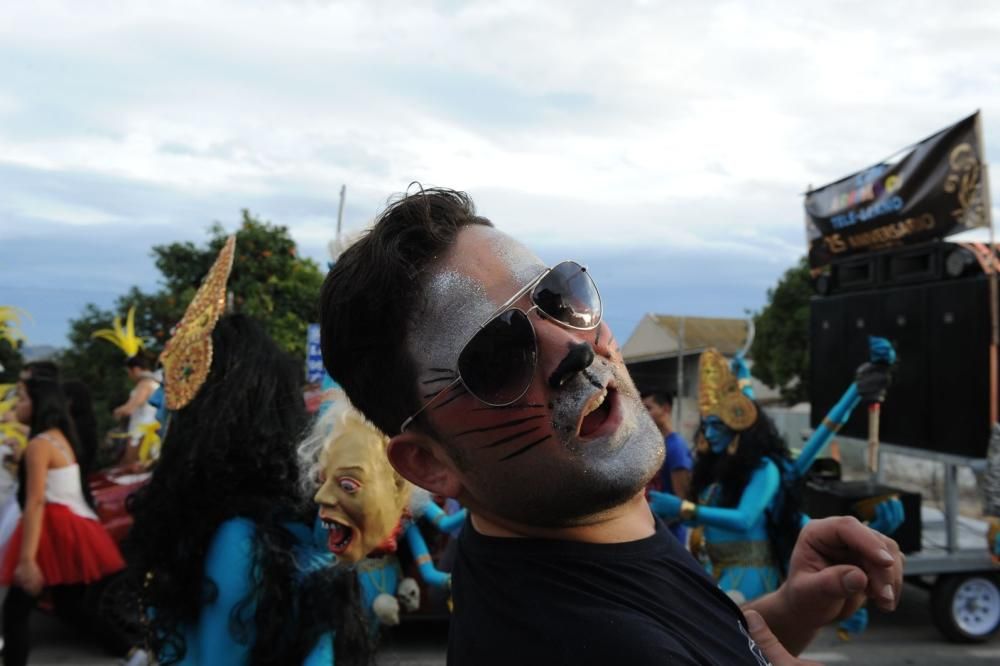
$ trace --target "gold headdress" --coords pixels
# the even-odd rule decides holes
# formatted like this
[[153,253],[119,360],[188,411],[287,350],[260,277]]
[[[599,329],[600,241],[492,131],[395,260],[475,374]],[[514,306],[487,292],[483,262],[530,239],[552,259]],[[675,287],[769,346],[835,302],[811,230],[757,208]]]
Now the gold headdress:
[[236,236],[229,237],[170,339],[166,344],[159,360],[164,370],[166,404],[169,409],[176,410],[186,406],[197,394],[208,375],[212,360],[212,331],[226,309],[226,286],[233,263]]
[[746,430],[756,422],[758,415],[756,404],[741,391],[737,379],[731,371],[727,360],[716,349],[712,348],[702,353],[699,363],[700,378],[699,393],[699,407],[702,418],[709,416],[716,416],[729,428],[736,432]]
[[107,341],[113,344],[123,351],[127,358],[135,357],[144,345],[142,339],[135,334],[134,325],[135,305],[128,310],[125,327],[122,326],[120,316],[115,316],[112,328],[100,329],[92,333],[91,337]]

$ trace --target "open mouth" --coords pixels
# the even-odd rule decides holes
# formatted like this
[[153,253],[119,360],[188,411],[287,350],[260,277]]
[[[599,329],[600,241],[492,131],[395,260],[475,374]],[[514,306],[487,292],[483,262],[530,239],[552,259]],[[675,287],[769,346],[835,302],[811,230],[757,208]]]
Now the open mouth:
[[344,553],[350,545],[354,537],[354,530],[350,526],[328,518],[322,518],[321,522],[324,528],[329,531],[327,542],[328,549],[335,554],[339,555]]
[[617,392],[614,387],[608,386],[590,400],[585,407],[582,413],[578,429],[578,435],[582,438],[590,438],[598,435],[609,422],[617,402]]

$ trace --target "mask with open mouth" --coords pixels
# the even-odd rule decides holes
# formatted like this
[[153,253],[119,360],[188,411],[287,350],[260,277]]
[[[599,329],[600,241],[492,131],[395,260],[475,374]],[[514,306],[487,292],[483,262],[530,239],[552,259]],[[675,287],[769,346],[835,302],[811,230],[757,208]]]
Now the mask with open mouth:
[[332,420],[332,429],[320,456],[320,487],[314,498],[319,507],[319,517],[323,528],[327,530],[326,546],[343,562],[355,563],[376,551],[385,552],[393,547],[403,511],[408,499],[409,485],[391,469],[386,454],[386,438],[345,401],[330,410],[327,416]]

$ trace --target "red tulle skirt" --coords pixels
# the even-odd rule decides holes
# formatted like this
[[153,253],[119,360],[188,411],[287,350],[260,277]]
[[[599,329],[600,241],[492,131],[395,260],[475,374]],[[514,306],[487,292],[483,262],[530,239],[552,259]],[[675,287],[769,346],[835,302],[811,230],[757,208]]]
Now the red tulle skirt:
[[[125,568],[125,563],[117,546],[99,522],[74,514],[65,504],[45,503],[43,523],[36,559],[44,577],[45,586],[94,582]],[[10,586],[20,557],[23,527],[23,518],[12,535],[0,567],[0,586]]]

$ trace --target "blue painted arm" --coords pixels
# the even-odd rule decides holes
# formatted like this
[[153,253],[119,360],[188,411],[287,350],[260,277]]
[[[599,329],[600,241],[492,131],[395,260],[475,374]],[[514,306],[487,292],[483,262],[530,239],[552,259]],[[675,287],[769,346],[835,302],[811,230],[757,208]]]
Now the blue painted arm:
[[[238,641],[229,629],[233,610],[251,592],[255,577],[252,571],[255,525],[250,521],[239,517],[222,523],[214,536],[205,560],[205,575],[215,583],[218,592],[215,599],[202,607],[195,632],[192,637],[194,644],[187,645],[188,659],[195,657],[194,663],[218,664],[222,666],[248,664],[253,637],[251,632],[246,643]],[[255,608],[251,605],[245,609],[245,618],[251,624]]]
[[303,666],[333,666],[334,662],[334,633],[328,632],[321,635],[314,647],[303,662]]
[[[758,522],[761,516],[770,504],[780,487],[780,474],[776,464],[766,459],[759,468],[753,473],[736,508],[727,508],[699,505],[695,519],[690,523],[717,527],[732,531],[745,532]],[[655,514],[666,520],[677,519],[682,501],[672,494],[654,491],[650,491],[650,505]]]
[[862,401],[856,384],[852,383],[835,406],[831,409],[804,446],[800,454],[794,463],[794,471],[799,477],[804,476],[815,460],[831,440],[839,429],[847,422],[853,411]]
[[[794,471],[799,477],[804,476],[815,460],[839,429],[844,425],[863,398],[870,400],[877,396],[884,396],[884,391],[888,384],[888,367],[894,363],[896,358],[894,349],[887,339],[871,336],[869,340],[869,363],[862,366],[857,373],[858,380],[851,384],[838,402],[830,411],[806,443],[794,466]],[[859,391],[859,381],[863,385]]]
[[681,499],[672,494],[653,490],[649,492],[650,509],[659,517],[669,522],[678,519],[681,504]]
[[741,351],[732,358],[730,364],[731,370],[738,381],[740,389],[745,395],[751,399],[756,399],[751,384],[751,374]]
[[451,533],[458,528],[465,522],[467,515],[467,510],[464,508],[454,513],[449,515],[440,507],[432,501],[427,501],[424,507],[422,516],[428,520],[443,533]]
[[423,536],[415,523],[411,523],[407,529],[405,535],[414,560],[417,564],[422,578],[429,585],[445,589],[450,589],[451,575],[437,570],[433,563]]
[[736,508],[725,508],[699,505],[694,523],[740,532],[748,531],[753,525],[757,523],[774,498],[780,487],[780,474],[776,464],[766,459],[763,464],[753,473]]
[[848,640],[850,635],[859,635],[865,631],[868,625],[868,612],[866,608],[862,607],[849,617],[841,621],[838,625],[838,633],[843,640]]

